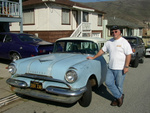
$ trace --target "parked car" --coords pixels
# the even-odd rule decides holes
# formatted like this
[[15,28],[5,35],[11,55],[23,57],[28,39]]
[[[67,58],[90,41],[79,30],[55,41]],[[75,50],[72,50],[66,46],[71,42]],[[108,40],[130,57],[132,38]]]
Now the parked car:
[[0,58],[14,60],[12,61],[17,60],[21,58],[24,58],[38,55],[47,54],[50,52],[52,52],[53,48],[53,44],[49,42],[47,42],[35,36],[30,34],[16,33],[9,33],[11,32],[7,33],[6,32],[4,33],[0,33]]
[[147,49],[146,47],[145,57],[149,57],[150,55],[150,47],[148,47]]
[[10,64],[8,68],[9,72],[13,75],[7,81],[8,84],[11,85],[11,88],[14,92],[42,99],[50,100],[69,104],[77,102],[78,100],[81,106],[86,107],[90,104],[92,96],[92,86],[96,86],[99,87],[105,80],[107,69],[107,61],[110,59],[107,53],[100,57],[94,60],[87,60],[87,56],[91,55],[95,55],[98,51],[103,45],[106,40],[101,38],[79,37],[80,38],[75,38],[62,38],[57,40],[55,44],[53,53],[48,55],[44,55],[23,59],[18,60]]
[[138,67],[139,62],[143,63],[144,62],[145,50],[145,45],[142,39],[143,38],[130,36],[126,36],[123,38],[127,39],[130,44],[132,48],[133,54],[132,52],[131,62],[131,66],[136,67]]

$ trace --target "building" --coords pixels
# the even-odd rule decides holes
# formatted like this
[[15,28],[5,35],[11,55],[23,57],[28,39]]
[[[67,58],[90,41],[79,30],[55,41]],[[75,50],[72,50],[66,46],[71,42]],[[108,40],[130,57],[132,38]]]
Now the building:
[[120,18],[114,17],[107,17],[106,23],[107,21],[106,25],[106,29],[105,34],[106,32],[106,38],[109,39],[112,37],[111,34],[110,28],[114,25],[116,25],[120,27],[121,28],[122,36],[135,36],[142,37],[143,33],[143,30],[144,26],[138,25],[134,23],[124,20]]
[[10,31],[9,26],[10,24],[9,23],[15,22],[19,23],[19,27],[18,31],[21,32],[23,32],[23,28],[22,17],[22,0],[9,0],[11,1],[5,0],[0,0],[0,32],[8,32]]
[[[73,37],[86,36],[88,35],[103,38],[103,31],[104,27],[103,22],[105,12],[99,11],[93,8],[88,7],[79,3],[70,1],[71,0],[28,0],[24,2],[23,3],[23,31],[26,33],[34,34],[43,39],[51,42],[55,42],[56,39],[63,37],[69,37],[67,36]],[[19,23],[11,23],[10,30],[13,32],[18,32],[20,28],[20,27]]]

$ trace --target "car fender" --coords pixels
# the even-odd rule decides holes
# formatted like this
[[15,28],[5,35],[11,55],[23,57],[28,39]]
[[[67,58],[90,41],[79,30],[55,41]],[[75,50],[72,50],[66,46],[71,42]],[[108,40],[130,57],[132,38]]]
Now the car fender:
[[77,81],[70,85],[73,86],[71,87],[77,88],[86,86],[87,82],[90,78],[90,77],[94,75],[96,79],[97,85],[99,86],[105,81],[107,69],[107,64],[103,57],[102,56],[94,60],[87,60],[79,64],[74,65],[73,67],[77,73],[78,74],[78,78]]
[[11,60],[11,54],[13,53],[17,53],[22,59],[22,55],[20,54],[21,53],[15,50],[11,50],[9,53],[9,57]]

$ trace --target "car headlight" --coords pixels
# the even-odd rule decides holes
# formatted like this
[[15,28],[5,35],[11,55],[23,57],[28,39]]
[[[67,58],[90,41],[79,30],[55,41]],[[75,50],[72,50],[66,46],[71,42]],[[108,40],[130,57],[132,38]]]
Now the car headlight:
[[74,70],[70,70],[66,72],[65,79],[67,82],[72,83],[76,81],[77,79],[77,74]]
[[17,70],[15,66],[16,65],[10,64],[8,67],[8,72],[12,74],[15,74]]

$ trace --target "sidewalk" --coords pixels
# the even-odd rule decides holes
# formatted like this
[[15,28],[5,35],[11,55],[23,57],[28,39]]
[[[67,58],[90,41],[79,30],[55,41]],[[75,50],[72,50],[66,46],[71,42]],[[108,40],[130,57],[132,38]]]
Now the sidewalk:
[[6,82],[7,79],[10,78],[11,75],[9,74],[7,69],[5,68],[9,65],[8,64],[2,63],[0,61],[0,99],[8,96],[14,93],[11,91],[9,86]]
[[6,82],[6,80],[9,78],[2,78],[4,79],[0,79],[0,99],[1,99],[10,95],[14,93],[11,91],[9,86]]

